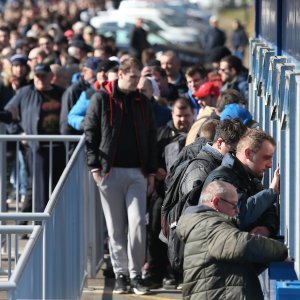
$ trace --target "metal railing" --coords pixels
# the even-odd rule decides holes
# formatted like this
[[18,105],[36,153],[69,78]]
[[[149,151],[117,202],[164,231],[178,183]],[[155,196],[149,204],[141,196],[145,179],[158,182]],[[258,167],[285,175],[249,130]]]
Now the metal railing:
[[[103,255],[104,224],[98,191],[86,166],[84,151],[84,137],[72,136],[18,136],[0,135],[0,164],[5,161],[5,142],[10,141],[46,141],[50,143],[60,141],[68,142],[80,140],[50,197],[48,204],[43,212],[21,213],[17,208],[15,212],[6,212],[2,210],[0,217],[0,234],[8,237],[4,240],[7,254],[1,257],[2,276],[0,286],[0,290],[7,292],[7,299],[79,299],[86,280],[87,276],[94,277],[102,261]],[[1,177],[0,186],[2,207],[6,206],[5,180],[6,179],[4,163],[1,167]],[[20,234],[30,233],[30,239],[25,242],[25,248],[20,247]],[[33,225],[17,225],[22,220],[30,221]],[[6,271],[4,268],[3,257],[7,261]],[[54,162],[49,159],[50,164]]]

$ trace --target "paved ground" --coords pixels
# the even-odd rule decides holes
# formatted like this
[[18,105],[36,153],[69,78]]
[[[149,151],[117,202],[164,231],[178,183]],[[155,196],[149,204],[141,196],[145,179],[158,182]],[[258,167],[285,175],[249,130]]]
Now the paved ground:
[[82,295],[81,300],[112,300],[131,299],[164,300],[181,299],[181,291],[175,290],[162,290],[164,289],[151,290],[151,294],[141,296],[133,294],[134,293],[119,295],[113,294],[112,292],[114,284],[114,279],[109,278],[105,278],[102,273],[102,270],[100,270],[97,276],[97,278],[88,280],[88,287],[84,289]]

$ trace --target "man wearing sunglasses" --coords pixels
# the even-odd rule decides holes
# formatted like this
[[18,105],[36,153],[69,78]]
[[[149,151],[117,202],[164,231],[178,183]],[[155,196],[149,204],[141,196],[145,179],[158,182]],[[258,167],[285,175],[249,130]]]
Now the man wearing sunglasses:
[[200,196],[199,205],[188,207],[180,219],[176,231],[179,237],[185,243],[184,260],[183,299],[217,300],[222,299],[253,299],[260,300],[264,299],[258,276],[270,261],[284,261],[287,256],[287,249],[284,244],[262,236],[240,231],[237,227],[233,218],[239,213],[239,199],[235,187],[229,183],[217,180],[208,184]]

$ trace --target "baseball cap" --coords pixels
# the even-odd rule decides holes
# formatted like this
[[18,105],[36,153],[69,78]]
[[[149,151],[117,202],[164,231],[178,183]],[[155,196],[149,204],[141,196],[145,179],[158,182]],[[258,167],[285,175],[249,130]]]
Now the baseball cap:
[[247,124],[248,121],[252,119],[252,115],[251,114],[248,110],[237,103],[230,103],[232,104],[227,104],[221,114],[220,119],[221,121],[225,119],[226,119],[240,118],[244,125]]
[[97,71],[99,64],[100,66],[101,61],[102,60],[96,57],[91,57],[89,58],[85,61],[83,66],[92,70],[95,72]]
[[211,82],[207,82],[203,84],[202,84],[198,90],[193,94],[193,96],[198,98],[202,98],[206,97],[210,95],[217,97],[219,96],[220,92],[219,88],[216,86]]
[[25,65],[26,67],[27,63],[27,59],[28,60],[27,56],[26,56],[23,54],[17,54],[13,55],[10,59],[11,64],[14,65],[18,64]]
[[48,73],[52,71],[51,70],[50,66],[46,64],[40,63],[41,64],[37,64],[34,68],[34,74],[37,75],[43,75]]

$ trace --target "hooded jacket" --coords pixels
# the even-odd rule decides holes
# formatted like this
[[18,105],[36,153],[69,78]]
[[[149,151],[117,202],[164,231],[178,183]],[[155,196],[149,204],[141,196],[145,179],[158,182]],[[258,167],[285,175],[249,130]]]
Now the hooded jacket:
[[117,85],[117,80],[107,84],[106,89],[94,94],[91,99],[84,122],[84,129],[86,137],[86,144],[87,164],[91,169],[99,168],[101,176],[107,174],[112,166],[116,155],[119,139],[119,134],[122,123],[122,117],[124,113],[124,107],[130,105],[132,109],[137,147],[142,170],[145,175],[155,173],[157,168],[157,146],[155,121],[150,101],[147,97],[137,91],[132,92],[123,99]]
[[231,153],[227,153],[222,160],[222,165],[211,172],[205,181],[204,188],[211,182],[215,180],[221,180],[230,183],[237,188],[237,191],[240,205],[239,222],[239,227],[243,230],[250,230],[256,226],[264,226],[268,228],[271,235],[276,234],[278,229],[278,219],[275,206],[273,205],[276,201],[277,194],[271,189],[264,189],[259,179],[248,173],[239,160]]
[[262,300],[264,299],[258,278],[259,273],[268,262],[275,261],[283,261],[287,256],[287,249],[285,245],[276,241],[262,236],[254,235],[238,230],[231,218],[216,211],[205,205],[201,205],[188,208],[179,220],[176,231],[180,239],[184,241],[185,245],[184,256],[184,262],[183,299],[208,300],[223,300],[227,299],[242,300]]

